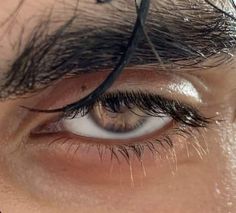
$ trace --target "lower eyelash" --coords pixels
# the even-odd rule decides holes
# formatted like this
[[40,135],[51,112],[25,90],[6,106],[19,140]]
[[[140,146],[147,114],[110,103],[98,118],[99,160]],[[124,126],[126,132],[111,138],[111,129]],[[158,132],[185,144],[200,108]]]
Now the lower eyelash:
[[[169,133],[164,135],[159,138],[154,138],[141,142],[132,143],[128,144],[128,143],[115,144],[83,143],[74,142],[73,139],[65,136],[55,139],[48,144],[51,146],[56,143],[68,144],[67,153],[70,155],[71,150],[74,150],[72,154],[76,156],[82,146],[87,148],[88,152],[92,148],[96,148],[98,152],[101,162],[104,154],[108,151],[110,155],[111,161],[115,160],[119,163],[124,160],[129,164],[132,159],[136,158],[140,163],[143,162],[143,157],[146,152],[150,152],[154,159],[163,159],[161,158],[167,159],[171,159],[167,156],[172,156],[175,152],[175,147],[181,146],[185,146],[186,152],[189,157],[189,146],[193,147],[201,159],[207,152],[207,148],[203,147],[203,145],[195,138],[197,138],[196,134],[200,135],[201,131],[199,127],[197,130],[190,127],[182,126],[174,129]],[[181,137],[181,144],[175,144],[173,137]],[[191,142],[187,141],[191,138]],[[174,158],[173,160],[178,160]]]

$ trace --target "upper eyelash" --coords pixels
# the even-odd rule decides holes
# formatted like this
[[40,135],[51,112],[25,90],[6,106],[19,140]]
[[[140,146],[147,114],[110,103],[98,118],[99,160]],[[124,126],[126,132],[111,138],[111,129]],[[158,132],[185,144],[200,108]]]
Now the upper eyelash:
[[108,110],[118,113],[123,105],[132,111],[132,107],[136,107],[147,116],[160,117],[168,115],[172,117],[176,121],[188,126],[195,127],[207,127],[210,122],[210,118],[203,116],[197,109],[193,107],[175,100],[168,99],[158,95],[149,93],[146,93],[139,91],[122,92],[118,91],[113,93],[108,93],[102,96],[94,103],[83,107],[70,109],[65,107],[65,109],[63,117],[72,119],[78,116],[78,115],[83,116],[89,113],[93,108],[97,104],[102,104]]

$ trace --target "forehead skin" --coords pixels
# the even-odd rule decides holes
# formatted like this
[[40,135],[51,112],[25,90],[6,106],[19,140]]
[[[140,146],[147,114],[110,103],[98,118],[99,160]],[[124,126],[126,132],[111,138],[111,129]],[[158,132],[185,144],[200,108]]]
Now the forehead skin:
[[[190,213],[199,212],[207,213],[216,212],[222,213],[235,212],[236,192],[236,127],[234,121],[236,97],[235,99],[236,65],[234,56],[232,62],[202,73],[198,74],[209,87],[212,94],[211,98],[220,100],[215,107],[222,115],[225,121],[223,124],[219,124],[216,129],[206,133],[205,138],[208,142],[215,142],[209,145],[210,152],[203,160],[188,162],[180,166],[176,174],[168,177],[156,172],[155,177],[147,184],[145,188],[132,188],[110,191],[105,196],[103,189],[96,191],[99,196],[94,196],[92,191],[91,198],[87,198],[86,202],[80,203],[79,199],[75,201],[79,204],[74,206],[69,206],[59,200],[60,205],[56,206],[40,198],[34,199],[8,177],[8,168],[4,164],[4,159],[0,161],[0,167],[3,172],[0,172],[0,211],[13,213],[18,212],[30,213],[43,212],[47,213],[58,212],[90,212],[105,213],[107,212],[118,213],[122,208],[123,212],[132,212],[136,213],[147,212],[186,212]],[[16,42],[22,40],[22,48],[35,24],[42,18],[42,14],[48,14],[53,7],[56,12],[52,15],[63,20],[70,16],[75,4],[72,0],[57,1],[53,0],[26,0],[19,11],[16,9],[20,0],[1,0],[0,6],[0,75],[7,71],[17,54]],[[106,16],[113,18],[118,18],[110,12],[110,6],[94,4],[94,0],[80,0],[79,5],[80,10],[90,14],[98,24]],[[0,103],[0,129],[4,129],[4,120],[7,116],[11,117],[10,111],[16,103],[15,102]],[[114,0],[114,8],[129,9],[133,1],[119,1]],[[23,37],[21,40],[22,30],[24,29]],[[82,195],[78,195],[79,198],[84,199]],[[223,104],[218,104],[222,99]],[[4,135],[3,130],[0,135]],[[157,0],[154,4],[158,4]],[[63,10],[63,14],[59,13]]]

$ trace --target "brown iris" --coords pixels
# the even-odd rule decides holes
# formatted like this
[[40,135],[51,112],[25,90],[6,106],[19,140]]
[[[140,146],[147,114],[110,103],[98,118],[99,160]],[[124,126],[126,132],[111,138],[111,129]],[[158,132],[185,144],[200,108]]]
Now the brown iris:
[[138,108],[134,107],[132,109],[128,109],[126,106],[122,106],[119,111],[120,112],[113,112],[101,104],[97,104],[93,109],[91,113],[91,116],[98,126],[108,131],[116,133],[125,133],[133,131],[137,128],[141,126],[147,119],[144,114],[143,112],[142,114]]

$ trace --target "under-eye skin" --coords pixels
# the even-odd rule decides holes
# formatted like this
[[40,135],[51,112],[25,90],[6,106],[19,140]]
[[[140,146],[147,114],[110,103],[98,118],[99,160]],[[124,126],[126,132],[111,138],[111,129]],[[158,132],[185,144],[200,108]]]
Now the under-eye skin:
[[175,146],[175,142],[172,138],[176,135],[180,136],[184,138],[194,136],[193,134],[199,134],[200,128],[207,128],[210,124],[211,120],[202,115],[200,111],[188,105],[175,100],[168,99],[164,97],[149,92],[135,91],[124,92],[116,91],[117,92],[107,93],[98,99],[94,104],[65,112],[56,119],[41,126],[32,131],[31,138],[49,138],[49,144],[54,145],[62,143],[64,144],[68,143],[68,147],[77,146],[77,151],[81,146],[84,146],[96,148],[104,153],[108,150],[111,156],[116,156],[116,159],[125,158],[127,161],[133,154],[141,161],[144,154],[153,155],[157,155],[161,153],[160,147],[171,150]]

